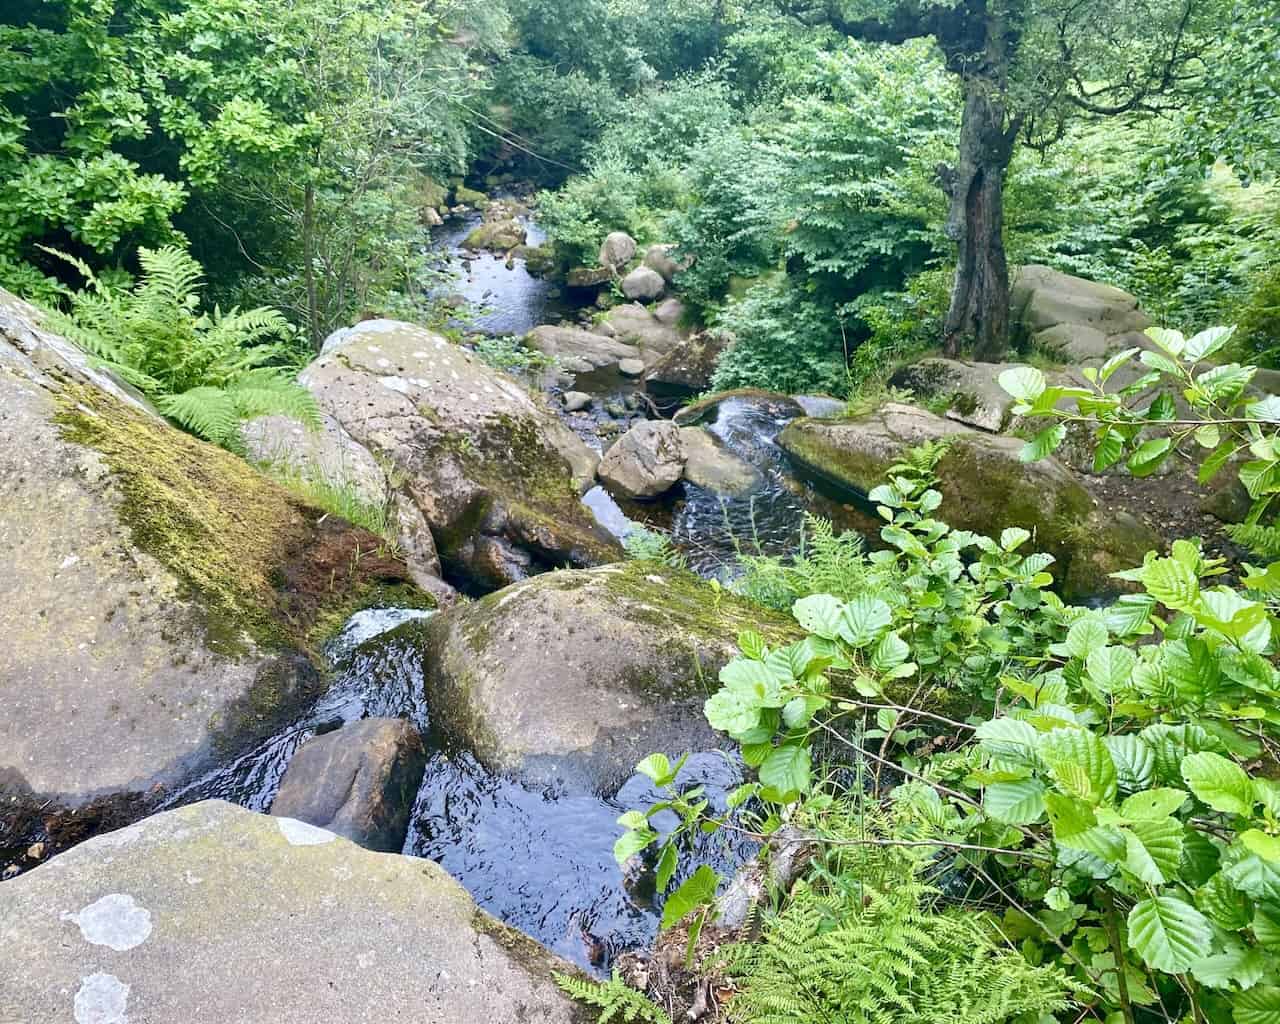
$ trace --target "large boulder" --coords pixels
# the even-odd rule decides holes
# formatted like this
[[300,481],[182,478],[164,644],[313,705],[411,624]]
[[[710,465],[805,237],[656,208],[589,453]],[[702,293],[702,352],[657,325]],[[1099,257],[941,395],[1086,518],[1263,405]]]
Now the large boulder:
[[487,250],[507,252],[525,244],[527,239],[527,231],[521,223],[514,219],[502,219],[498,220],[486,220],[472,230],[465,238],[462,244],[464,248],[475,250]]
[[677,347],[682,339],[682,335],[674,326],[664,323],[643,306],[635,303],[627,303],[612,308],[608,313],[606,322],[611,326],[617,339],[640,349],[642,358],[650,365]]
[[893,386],[911,391],[916,400],[928,402],[931,407],[944,406],[946,417],[988,432],[999,433],[1009,427],[1013,419],[1013,407],[1018,403],[997,383],[1000,374],[1018,364],[994,363],[973,363],[944,358],[929,358],[902,368],[895,372],[889,380]]
[[353,439],[390,468],[431,528],[444,568],[472,586],[492,589],[548,568],[606,562],[619,557],[616,542],[601,530],[578,498],[593,478],[597,457],[560,419],[513,379],[487,366],[472,353],[423,328],[397,321],[373,320],[358,324],[304,371],[300,379]]
[[1018,457],[1024,442],[1017,438],[990,435],[914,407],[889,402],[875,413],[853,420],[796,419],[786,426],[777,439],[804,477],[863,495],[884,481],[886,471],[909,448],[927,441],[948,438],[952,444],[936,469],[944,502],[937,514],[955,527],[997,536],[1004,527],[1022,527],[1034,533],[1033,547],[1053,554],[1058,561],[1055,574],[1068,597],[1089,597],[1117,590],[1107,574],[1141,564],[1144,552],[1159,547],[1159,538],[1126,513],[1100,513],[1091,494],[1067,467],[1052,457],[1028,464]]
[[598,256],[598,261],[602,267],[616,272],[632,260],[637,250],[637,243],[630,235],[621,231],[616,231],[608,234],[602,244]]
[[108,377],[92,369],[70,343],[42,327],[37,310],[0,291],[0,708],[0,835],[19,840],[35,831],[57,846],[65,821],[117,821],[139,813],[154,788],[174,787],[217,758],[235,754],[295,715],[322,688],[316,649],[329,631],[362,603],[431,604],[411,583],[404,561],[387,553],[385,540],[300,501],[240,458],[172,428]]
[[763,476],[757,469],[729,450],[704,427],[678,427],[685,458],[682,474],[684,479],[695,485],[719,494],[740,496],[759,488],[763,482]]
[[628,299],[635,300],[649,301],[660,297],[665,289],[666,283],[661,275],[650,267],[641,266],[634,269],[624,276],[620,284],[622,292]]
[[794,636],[795,627],[788,617],[765,611],[721,590],[716,597],[708,585],[691,574],[652,563],[634,561],[599,568],[546,574],[436,616],[425,627],[431,639],[425,686],[434,726],[473,751],[491,770],[509,772],[542,786],[564,781],[609,794],[632,773],[635,763],[657,749],[670,755],[720,745],[701,712],[710,682],[735,652],[734,637],[743,628],[758,629],[774,642]]
[[1076,364],[1105,358],[1114,352],[1133,345],[1144,345],[1147,339],[1140,333],[1152,323],[1138,307],[1138,300],[1130,294],[1114,287],[1063,273],[1041,265],[1028,265],[1019,269],[1011,288],[1011,321],[1040,347]]
[[245,1024],[377,1024],[394,1018],[438,1022],[519,1021],[578,1024],[589,1018],[557,989],[552,972],[573,970],[533,942],[479,910],[462,887],[431,861],[371,852],[306,823],[261,815],[213,800],[158,815],[124,830],[100,836],[0,888],[0,942],[5,952],[2,1014],[16,1021],[91,1024],[186,1024],[202,1020]]
[[600,479],[611,488],[628,498],[651,498],[668,491],[681,477],[685,462],[685,452],[680,430],[673,422],[645,420],[635,425],[612,445],[601,460],[598,472]]
[[669,244],[655,244],[648,247],[643,260],[643,266],[657,272],[668,284],[673,282],[675,276],[684,266],[676,261],[672,254],[676,248]]
[[692,397],[706,391],[720,357],[732,342],[732,335],[722,331],[706,331],[695,335],[677,345],[651,365],[644,378],[646,390],[661,402],[672,402]]
[[348,724],[335,731],[311,738],[298,749],[289,763],[271,809],[271,814],[296,819],[328,830],[370,849],[398,853],[403,846],[411,809],[425,769],[426,751],[417,730],[405,719],[373,717]]
[[584,373],[594,369],[616,367],[620,360],[639,357],[639,350],[633,346],[598,333],[575,327],[544,325],[536,328],[524,337],[524,345],[556,358],[561,367],[571,373]]

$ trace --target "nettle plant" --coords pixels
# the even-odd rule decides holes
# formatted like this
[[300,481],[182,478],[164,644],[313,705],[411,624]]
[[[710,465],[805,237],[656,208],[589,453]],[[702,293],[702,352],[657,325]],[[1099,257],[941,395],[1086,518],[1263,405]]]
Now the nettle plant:
[[[806,638],[776,649],[747,632],[706,705],[707,720],[737,741],[756,777],[733,794],[729,806],[759,808],[751,815],[708,816],[701,794],[680,792],[677,765],[642,764],[668,795],[659,805],[623,816],[620,860],[656,845],[661,892],[674,875],[683,831],[729,828],[766,836],[786,823],[802,823],[821,844],[823,810],[882,795],[838,789],[814,764],[815,752],[852,748],[866,761],[892,768],[898,831],[865,842],[930,848],[941,868],[968,880],[983,906],[1004,909],[1000,927],[1033,963],[1054,961],[1074,974],[1082,1001],[1099,1015],[1118,1020],[1197,1020],[1265,1024],[1280,1021],[1280,787],[1272,780],[1280,736],[1275,630],[1267,599],[1280,591],[1280,572],[1249,570],[1240,590],[1219,583],[1225,568],[1187,540],[1120,577],[1139,588],[1103,610],[1066,606],[1050,590],[1049,555],[1020,555],[1027,532],[1007,529],[998,541],[951,529],[931,517],[941,500],[928,479],[927,461],[894,467],[889,483],[875,490],[889,549],[870,554],[867,591],[847,601],[816,594],[798,600],[792,610]],[[668,900],[665,926],[692,912],[693,931],[710,917],[716,876],[704,867]],[[675,809],[683,824],[664,836],[651,826],[652,814]]]

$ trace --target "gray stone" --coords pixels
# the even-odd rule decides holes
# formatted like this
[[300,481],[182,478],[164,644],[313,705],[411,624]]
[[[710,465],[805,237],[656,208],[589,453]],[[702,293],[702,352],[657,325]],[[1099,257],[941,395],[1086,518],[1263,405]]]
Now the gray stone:
[[631,261],[637,250],[637,243],[631,236],[624,232],[616,231],[607,235],[600,248],[598,260],[602,267],[617,271]]
[[1236,524],[1244,522],[1251,510],[1253,502],[1232,466],[1222,470],[1217,478],[1213,481],[1207,494],[1201,499],[1199,507],[1204,512],[1225,523]]
[[655,318],[660,322],[669,326],[677,326],[685,314],[684,304],[678,299],[673,297],[664,300],[656,305],[653,311]]
[[706,391],[721,355],[732,345],[732,336],[722,331],[705,331],[694,335],[680,343],[654,362],[645,374],[645,386],[647,391],[660,399],[686,399]]
[[1006,527],[1021,527],[1034,533],[1026,549],[1046,551],[1057,558],[1056,576],[1066,595],[1085,598],[1116,591],[1109,573],[1141,564],[1145,551],[1160,547],[1159,537],[1125,513],[1101,513],[1092,495],[1069,469],[1053,457],[1031,463],[1021,462],[1022,439],[984,433],[912,406],[889,403],[870,415],[850,420],[795,419],[782,430],[777,443],[787,452],[802,476],[864,495],[884,480],[886,471],[907,449],[929,440],[949,439],[952,444],[936,469],[944,502],[935,515],[957,528],[997,536]]
[[476,250],[488,250],[506,252],[524,245],[527,239],[527,233],[525,227],[513,218],[502,220],[487,220],[475,228],[467,235],[462,244],[464,248]]
[[628,497],[637,498],[655,497],[671,488],[681,478],[685,456],[679,428],[669,421],[646,421],[633,426],[605,453],[598,470],[599,478],[612,488]]
[[608,267],[600,267],[594,268],[576,267],[569,270],[566,276],[566,283],[569,288],[580,289],[598,288],[613,279],[613,270]]
[[558,991],[551,973],[573,969],[478,909],[462,887],[431,861],[370,852],[303,822],[260,815],[225,803],[208,801],[158,815],[122,831],[97,837],[0,887],[0,944],[5,952],[2,1014],[25,1024],[126,1024],[183,1024],[216,1020],[242,1024],[380,1024],[394,1018],[443,1024],[475,1021],[580,1024],[588,1018]]
[[665,289],[665,282],[661,275],[648,267],[640,266],[629,272],[621,281],[621,288],[624,295],[630,300],[652,300],[661,296]]
[[998,383],[1000,374],[1018,364],[996,363],[974,363],[942,358],[930,358],[900,369],[889,380],[896,387],[911,390],[916,400],[945,405],[945,417],[993,433],[1000,433],[1010,425],[1015,401]]
[[746,402],[764,409],[772,416],[779,419],[796,417],[805,414],[801,404],[795,399],[785,394],[754,388],[739,388],[711,394],[680,409],[672,419],[680,426],[689,426],[716,421],[722,405],[734,405],[741,402]]
[[1108,335],[1098,328],[1081,323],[1060,323],[1039,331],[1033,335],[1033,343],[1040,349],[1068,363],[1077,365],[1089,361],[1104,360],[1111,352],[1120,350],[1126,346],[1122,343],[1112,343]]
[[615,331],[618,339],[639,348],[646,363],[651,365],[680,344],[682,337],[677,329],[660,321],[645,307],[633,302],[614,307],[608,312],[607,321]]
[[566,411],[571,412],[576,412],[587,408],[592,404],[593,400],[592,396],[586,393],[578,391],[570,391],[563,394],[563,401]]
[[1077,324],[1093,327],[1108,335],[1141,330],[1150,325],[1150,320],[1137,309],[1137,298],[1120,289],[1063,273],[1041,265],[1027,265],[1018,270],[1011,288],[1011,311],[1013,321],[1022,325],[1028,333],[1034,334],[1059,324]]
[[618,361],[618,371],[625,376],[632,377],[639,377],[644,373],[645,367],[643,360],[636,358],[629,358]]
[[669,244],[653,244],[647,249],[643,261],[644,266],[658,273],[667,283],[671,283],[678,272],[683,268],[671,255],[675,247]]
[[[472,353],[423,328],[387,319],[362,322],[333,350],[310,365],[300,377],[322,406],[355,440],[392,469],[432,530],[444,566],[483,587],[505,586],[526,571],[610,561],[619,556],[615,541],[600,529],[577,499],[593,480],[597,457],[554,413],[513,379],[485,365]],[[494,546],[506,553],[494,558]]]
[[595,332],[573,327],[544,325],[536,328],[524,337],[524,345],[558,359],[562,365],[583,364],[579,372],[587,372],[594,369],[616,366],[620,360],[638,358],[640,352],[637,348]]
[[684,479],[696,485],[721,494],[740,496],[757,488],[764,482],[761,474],[747,462],[725,448],[703,427],[679,428],[686,459],[683,470]]
[[709,586],[692,574],[653,563],[632,561],[588,570],[573,570],[544,575],[435,616],[426,627],[431,641],[424,685],[436,728],[472,751],[492,770],[512,773],[541,786],[564,781],[609,794],[632,773],[638,760],[654,750],[672,754],[718,746],[720,741],[708,728],[702,710],[707,684],[734,653],[733,639],[742,628],[756,628],[772,643],[785,642],[796,634],[789,616],[769,612],[723,591],[715,598]]
[[411,810],[425,769],[426,755],[421,737],[408,721],[391,718],[368,718],[313,738],[302,745],[290,761],[271,809],[273,815],[297,819],[326,829],[372,850],[399,852],[403,846]]

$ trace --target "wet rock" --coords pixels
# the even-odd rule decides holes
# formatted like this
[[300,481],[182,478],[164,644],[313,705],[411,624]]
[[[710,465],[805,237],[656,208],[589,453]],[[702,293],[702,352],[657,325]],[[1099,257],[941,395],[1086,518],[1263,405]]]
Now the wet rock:
[[696,485],[721,494],[739,496],[758,488],[764,481],[759,471],[723,446],[703,427],[678,428],[686,458],[683,470],[684,479]]
[[670,421],[642,421],[630,429],[605,453],[598,470],[599,477],[614,490],[632,498],[653,498],[671,488],[681,477],[685,459],[684,447],[679,429]]
[[1125,513],[1101,513],[1090,493],[1065,465],[1053,458],[1026,464],[1018,457],[1024,442],[1017,438],[989,435],[914,407],[889,402],[875,413],[849,421],[798,419],[785,426],[777,440],[805,478],[863,495],[884,481],[884,473],[910,446],[947,437],[953,442],[937,469],[944,502],[936,515],[957,528],[998,536],[1003,527],[1018,526],[1034,532],[1027,549],[1049,551],[1058,561],[1053,573],[1067,597],[1090,597],[1116,591],[1116,583],[1107,579],[1110,572],[1139,565],[1146,550],[1159,547],[1159,537]]
[[669,244],[655,244],[648,247],[644,256],[643,265],[659,274],[667,284],[672,282],[676,274],[684,267],[673,258],[672,254],[676,247]]
[[438,227],[444,224],[443,218],[436,208],[432,207],[424,207],[420,212],[420,219],[421,223],[428,227]]
[[575,412],[583,410],[589,407],[593,401],[592,396],[586,393],[578,391],[564,392],[563,399],[564,406],[567,412]]
[[281,725],[317,695],[322,681],[310,655],[328,618],[358,600],[428,601],[412,587],[404,561],[387,554],[384,540],[301,502],[238,457],[174,429],[86,362],[66,340],[42,328],[38,311],[0,290],[0,644],[0,834],[6,834],[32,806],[45,807],[46,823],[100,799],[102,820],[143,811],[141,793],[177,785],[218,756],[232,756]]
[[0,941],[5,951],[4,1012],[16,1020],[175,1024],[204,1021],[376,1024],[388,1019],[388,1007],[414,1007],[415,1019],[426,1021],[545,1021],[551,1024],[575,1024],[585,1017],[555,986],[551,972],[570,969],[535,943],[480,911],[462,887],[431,861],[370,852],[306,823],[256,814],[215,800],[160,814],[122,831],[98,837],[5,885],[0,900]]
[[619,372],[624,376],[635,378],[639,377],[644,373],[645,367],[644,361],[636,357],[619,360],[618,367]]
[[[362,322],[333,349],[310,365],[301,377],[323,407],[358,443],[389,465],[430,526],[446,573],[487,585],[496,569],[535,572],[559,566],[594,564],[618,557],[616,542],[603,533],[577,498],[593,480],[597,457],[560,419],[514,380],[482,363],[474,354],[425,329],[397,321],[379,320]],[[498,586],[523,577],[514,575],[494,581]]]
[[610,399],[604,403],[603,410],[606,414],[616,419],[621,419],[626,417],[628,413],[628,409],[624,402],[617,399]]
[[652,300],[661,296],[665,289],[666,283],[661,275],[648,267],[640,266],[629,272],[621,281],[621,288],[624,295],[630,300]]
[[523,245],[514,249],[514,255],[524,260],[527,272],[534,277],[545,277],[555,269],[555,258],[553,250],[547,245],[533,246]]
[[601,246],[598,256],[598,261],[603,268],[607,268],[616,272],[632,260],[637,250],[637,242],[625,232],[617,231],[608,234]]
[[1066,361],[1074,364],[1105,358],[1114,352],[1135,344],[1145,348],[1149,343],[1141,332],[1151,324],[1150,318],[1138,308],[1138,299],[1120,289],[1063,273],[1044,266],[1030,265],[1019,269],[1011,288],[1011,320],[1040,347],[1057,354]]
[[1199,506],[1201,511],[1210,515],[1224,523],[1237,524],[1245,521],[1254,503],[1235,472],[1225,468],[1213,482],[1209,491],[1200,501]]
[[577,267],[569,270],[566,276],[566,283],[569,288],[580,289],[597,288],[607,283],[613,279],[613,271],[608,267],[587,268],[583,267]]
[[367,718],[308,740],[294,753],[271,809],[272,815],[296,819],[326,829],[371,850],[399,852],[404,842],[409,816],[426,764],[426,751],[416,729],[404,719]]
[[583,372],[617,365],[621,360],[638,358],[639,350],[635,347],[594,332],[573,327],[544,325],[536,328],[524,337],[524,345],[557,359],[561,365],[572,371]]
[[721,405],[732,400],[747,400],[779,419],[796,417],[803,414],[802,406],[797,400],[785,394],[752,388],[739,388],[709,395],[679,410],[672,419],[680,426],[691,426],[706,422],[713,422]]
[[733,637],[747,625],[778,641],[794,635],[795,625],[785,616],[762,610],[724,592],[714,601],[709,586],[689,573],[650,563],[630,562],[545,575],[434,617],[426,628],[431,639],[425,690],[437,728],[475,753],[493,771],[511,772],[534,784],[574,783],[608,794],[630,775],[636,762],[652,750],[670,754],[718,746],[702,712],[707,682],[734,653]]
[[692,397],[706,390],[721,356],[732,343],[732,336],[723,331],[705,331],[679,343],[651,365],[644,378],[646,390],[660,400],[673,401]]
[[482,192],[470,188],[457,181],[454,185],[454,195],[455,203],[464,207],[472,207],[476,209],[483,209],[488,202],[488,197]]
[[845,415],[848,409],[849,402],[824,394],[803,394],[791,396],[792,400],[799,405],[804,415],[816,418],[833,418]]
[[645,361],[650,364],[676,347],[682,339],[680,332],[670,325],[664,324],[643,306],[634,302],[613,307],[609,312],[606,320],[613,328],[618,339],[639,348]]

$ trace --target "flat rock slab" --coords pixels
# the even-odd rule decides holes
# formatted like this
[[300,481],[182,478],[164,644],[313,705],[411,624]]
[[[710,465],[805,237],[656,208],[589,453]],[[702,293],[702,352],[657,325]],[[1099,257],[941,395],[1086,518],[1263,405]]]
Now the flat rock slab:
[[720,494],[740,496],[759,488],[764,482],[760,472],[740,457],[727,449],[704,427],[683,427],[679,431],[686,457],[683,472],[684,479],[696,485]]
[[0,946],[5,952],[0,978],[0,1016],[27,1024],[191,1024],[204,1021],[243,1024],[461,1024],[529,1021],[578,1024],[589,1019],[557,991],[551,972],[570,969],[533,942],[479,911],[463,888],[431,861],[368,852],[328,832],[297,821],[260,815],[216,800],[154,816],[125,830],[94,838],[18,879],[0,885]]
[[524,344],[558,360],[563,368],[573,373],[584,373],[594,369],[616,366],[622,360],[639,358],[639,349],[601,334],[579,328],[549,325],[542,325],[525,335]]

